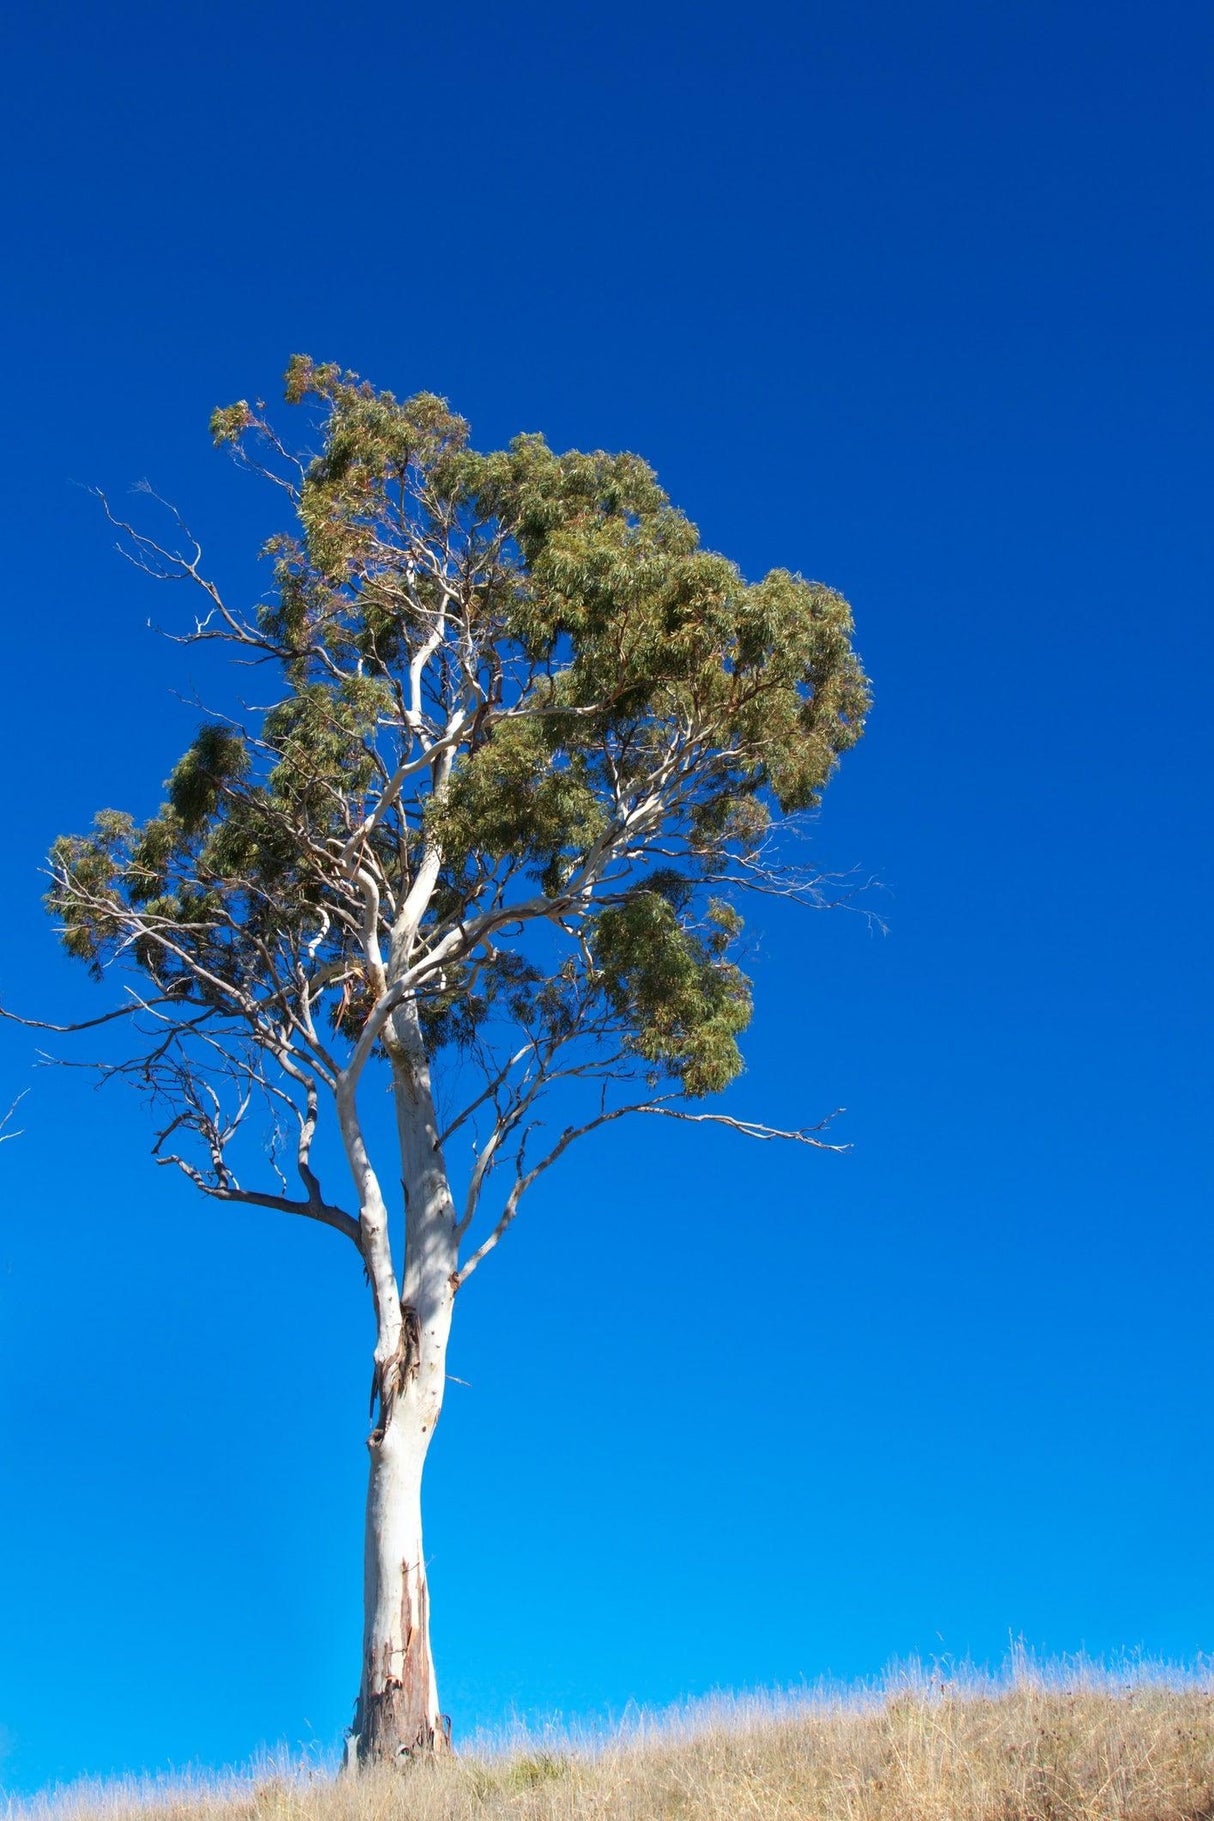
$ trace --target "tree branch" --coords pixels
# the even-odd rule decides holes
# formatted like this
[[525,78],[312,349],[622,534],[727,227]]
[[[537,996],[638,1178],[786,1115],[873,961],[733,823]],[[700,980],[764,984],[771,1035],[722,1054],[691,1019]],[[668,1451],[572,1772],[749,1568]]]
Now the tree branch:
[[317,1198],[303,1201],[267,1193],[243,1189],[239,1187],[208,1182],[202,1173],[186,1159],[174,1154],[157,1155],[157,1164],[177,1166],[197,1188],[212,1198],[227,1202],[239,1202],[276,1210],[314,1220],[344,1234],[362,1252],[359,1221],[342,1210]]
[[556,1162],[570,1144],[602,1126],[632,1114],[647,1114],[666,1117],[690,1123],[711,1123],[721,1125],[762,1142],[780,1140],[841,1153],[851,1149],[849,1145],[828,1143],[817,1137],[843,1109],[839,1109],[813,1127],[800,1129],[782,1129],[721,1114],[683,1112],[660,1099],[634,1103],[608,1110],[576,1127],[568,1127],[545,1157],[524,1174],[520,1162],[519,1173],[496,1226],[454,1275],[455,1288],[462,1287],[481,1262],[497,1245],[516,1216],[522,1197],[535,1180]]
[[6,1129],[14,1114],[18,1105],[28,1091],[28,1089],[18,1094],[5,1114],[0,1119],[0,1144],[22,1135],[21,1129],[11,1131]]

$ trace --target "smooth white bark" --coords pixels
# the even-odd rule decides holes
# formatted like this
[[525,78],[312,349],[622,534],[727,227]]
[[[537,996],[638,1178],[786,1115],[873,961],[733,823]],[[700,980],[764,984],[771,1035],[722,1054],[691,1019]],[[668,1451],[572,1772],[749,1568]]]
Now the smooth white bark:
[[421,1517],[421,1477],[433,1429],[422,1400],[407,1392],[396,1401],[384,1431],[373,1434],[366,1514],[364,1569],[365,1620],[363,1666],[356,1724],[356,1750],[363,1761],[393,1761],[442,1748],[448,1731],[440,1709],[429,1624],[429,1600]]
[[370,1461],[364,1548],[364,1642],[362,1675],[355,1729],[355,1749],[361,1761],[391,1761],[444,1747],[448,1728],[441,1713],[429,1628],[429,1600],[422,1527],[421,1492],[424,1464],[442,1408],[458,1256],[457,1222],[439,1138],[429,1067],[415,1006],[407,1001],[395,1013],[385,1035],[392,1067],[405,1210],[403,1271],[398,1291],[386,1206],[364,1144],[351,1090],[343,1123],[347,1152],[360,1193],[362,1242],[377,1315],[373,1401],[376,1422],[369,1439]]

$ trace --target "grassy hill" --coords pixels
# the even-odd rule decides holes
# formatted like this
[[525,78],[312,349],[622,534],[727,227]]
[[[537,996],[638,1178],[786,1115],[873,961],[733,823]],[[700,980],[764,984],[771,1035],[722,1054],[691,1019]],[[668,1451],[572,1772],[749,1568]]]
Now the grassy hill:
[[505,1752],[472,1751],[431,1766],[353,1779],[295,1772],[258,1781],[222,1780],[179,1786],[107,1785],[62,1792],[9,1813],[65,1821],[308,1821],[739,1821],[745,1816],[770,1821],[1214,1821],[1214,1679],[1197,1675],[1124,1679],[1093,1674],[1021,1671],[998,1685],[975,1678],[916,1676],[875,1691],[714,1701],[638,1724],[611,1739],[531,1742]]

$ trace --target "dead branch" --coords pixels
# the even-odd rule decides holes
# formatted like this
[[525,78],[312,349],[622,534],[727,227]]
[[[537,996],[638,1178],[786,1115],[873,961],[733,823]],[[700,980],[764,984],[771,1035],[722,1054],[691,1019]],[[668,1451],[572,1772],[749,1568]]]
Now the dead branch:
[[17,1106],[28,1092],[28,1088],[17,1095],[7,1111],[0,1119],[0,1144],[22,1135],[22,1129],[12,1130],[7,1129],[16,1111]]
[[529,1169],[524,1170],[520,1151],[516,1179],[501,1215],[492,1231],[456,1272],[453,1280],[456,1288],[462,1287],[481,1262],[497,1245],[515,1218],[523,1196],[536,1180],[555,1163],[572,1143],[605,1125],[634,1114],[646,1114],[671,1118],[685,1122],[718,1124],[762,1142],[779,1141],[801,1144],[828,1151],[847,1152],[849,1145],[828,1143],[818,1136],[843,1109],[838,1109],[813,1127],[798,1129],[783,1129],[722,1114],[691,1114],[666,1103],[679,1097],[674,1094],[642,1102],[636,1102],[606,1110],[580,1125],[567,1127],[547,1154]]

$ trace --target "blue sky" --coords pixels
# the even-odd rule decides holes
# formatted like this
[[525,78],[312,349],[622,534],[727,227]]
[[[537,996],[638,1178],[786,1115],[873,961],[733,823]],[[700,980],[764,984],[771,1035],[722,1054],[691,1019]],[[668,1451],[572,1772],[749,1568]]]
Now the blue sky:
[[[220,688],[215,669],[146,630],[182,610],[121,563],[82,485],[151,481],[183,506],[234,595],[261,585],[250,561],[278,506],[208,447],[212,405],[274,390],[291,351],[339,361],[396,390],[446,393],[486,447],[533,428],[558,445],[638,449],[705,535],[752,574],[788,564],[847,592],[877,696],[869,734],[831,787],[814,839],[819,862],[879,874],[887,936],[851,916],[769,915],[751,960],[760,1002],[734,1110],[791,1124],[845,1104],[846,1158],[752,1149],[724,1134],[615,1129],[555,1170],[460,1300],[447,1413],[431,1459],[427,1514],[440,1684],[459,1733],[515,1712],[603,1712],[724,1687],[870,1674],[909,1653],[999,1658],[1011,1633],[1046,1651],[1138,1649],[1183,1659],[1214,1648],[1211,1500],[1209,805],[1211,19],[1197,4],[745,6],[252,6],[23,8],[3,53],[6,624],[3,1001],[52,1018],[101,1009],[85,977],[58,958],[37,872],[51,839],[107,804],[147,813],[196,720],[182,696]],[[69,1071],[32,1071],[29,1037],[0,1032],[0,1101],[25,1088],[22,1137],[0,1152],[0,1779],[19,1791],[78,1774],[241,1760],[264,1741],[331,1744],[349,1719],[356,1682],[369,1319],[357,1270],[334,1235],[208,1205],[150,1165],[143,1109]]]

